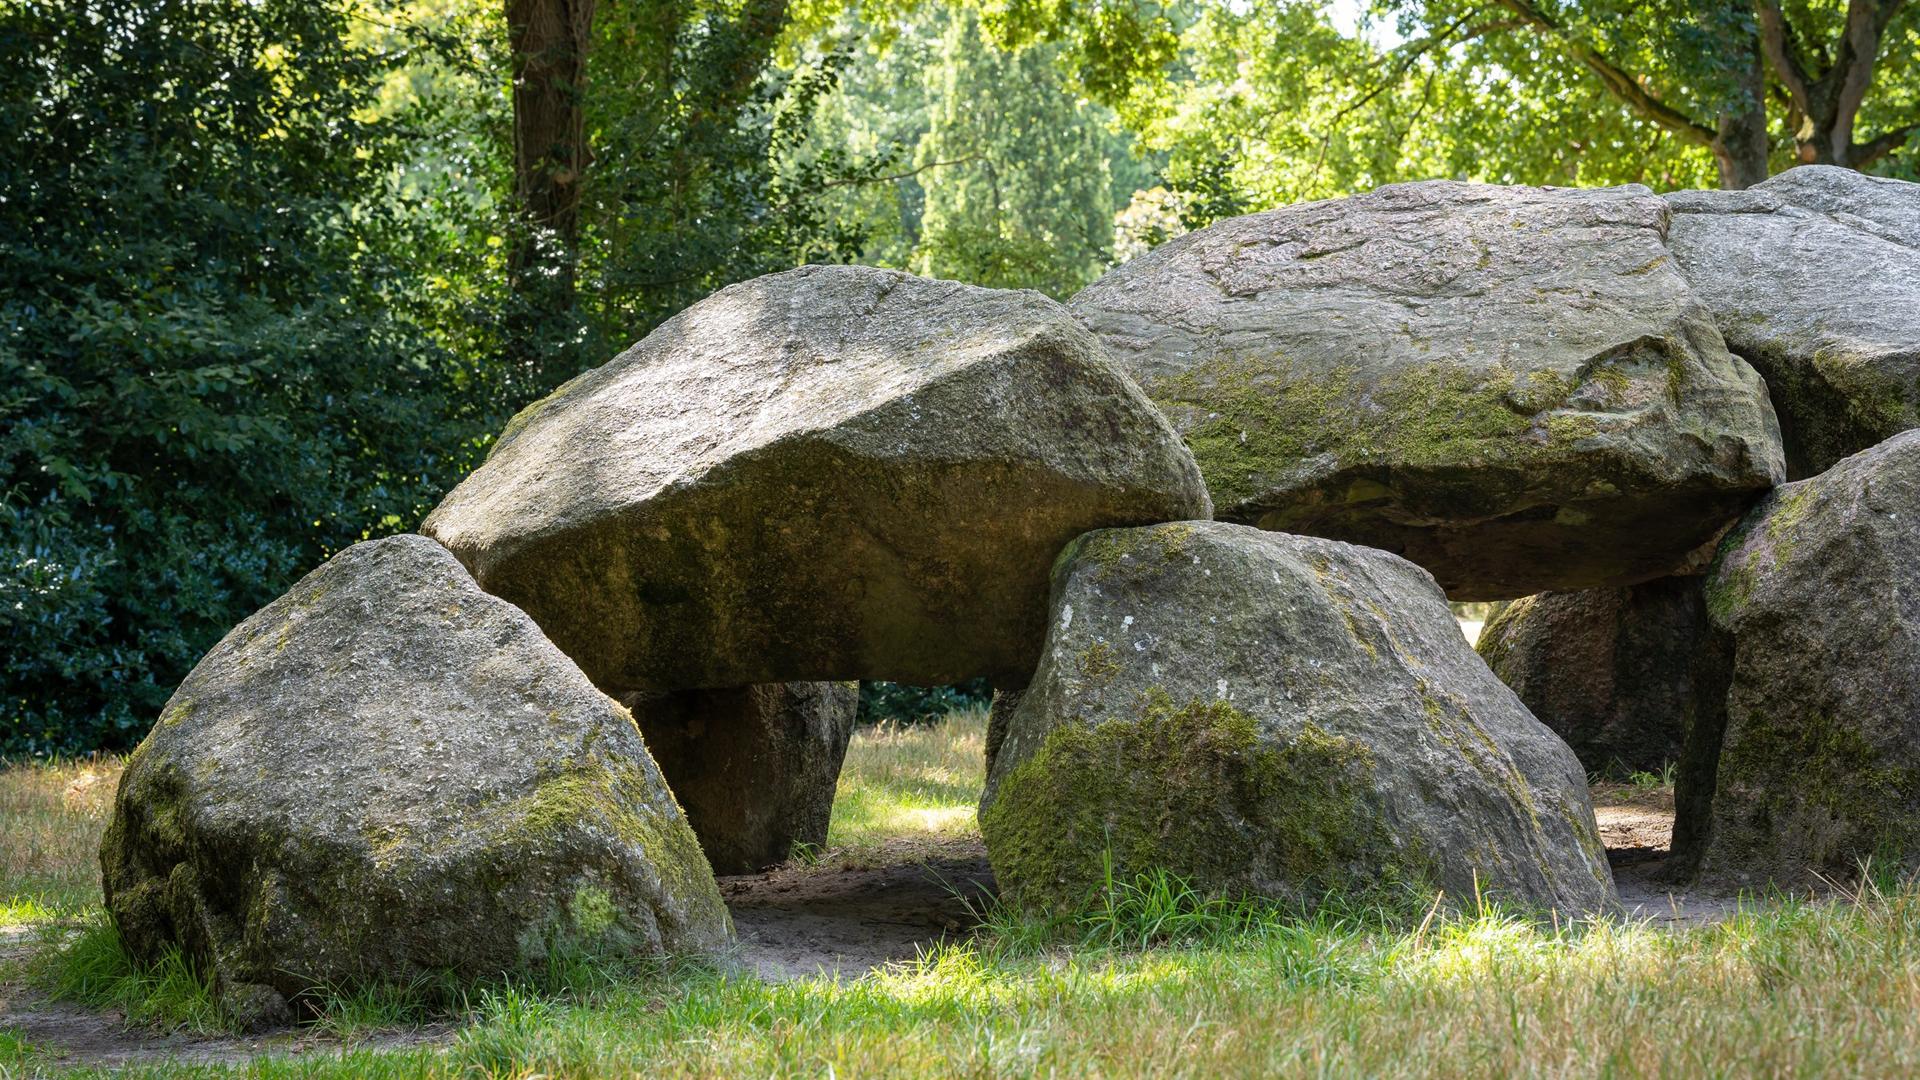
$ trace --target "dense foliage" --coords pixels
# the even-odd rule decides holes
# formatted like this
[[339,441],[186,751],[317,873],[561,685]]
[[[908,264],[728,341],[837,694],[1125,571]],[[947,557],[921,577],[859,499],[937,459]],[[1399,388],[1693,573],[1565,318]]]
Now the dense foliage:
[[476,434],[493,426],[467,372],[422,329],[431,316],[413,268],[434,246],[389,188],[401,136],[394,122],[361,118],[392,56],[348,44],[344,14],[324,6],[280,0],[10,3],[0,20],[0,332],[0,620],[7,638],[0,753],[122,747],[140,736],[173,686],[210,642],[330,551],[369,533],[408,527],[469,458]]
[[863,725],[887,723],[910,725],[941,719],[959,709],[988,707],[992,699],[992,689],[984,678],[952,686],[925,687],[882,681],[861,682],[856,720]]

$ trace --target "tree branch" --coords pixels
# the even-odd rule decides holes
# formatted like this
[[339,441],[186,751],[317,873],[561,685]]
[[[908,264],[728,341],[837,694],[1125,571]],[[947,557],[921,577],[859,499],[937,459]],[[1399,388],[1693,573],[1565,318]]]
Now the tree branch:
[[1661,100],[1642,86],[1638,78],[1620,68],[1597,49],[1573,37],[1551,17],[1527,0],[1498,0],[1500,4],[1513,12],[1535,30],[1558,40],[1566,51],[1596,75],[1607,89],[1643,117],[1699,145],[1711,147],[1717,135],[1716,129],[1701,124]]
[[1903,147],[1916,132],[1920,132],[1920,122],[1913,122],[1886,132],[1863,144],[1855,144],[1850,150],[1850,164],[1855,168],[1864,169],[1876,163],[1891,153]]
[[[1836,69],[1837,78],[1833,134],[1835,152],[1845,151],[1851,160],[1853,143],[1853,124],[1870,86],[1879,57],[1883,31],[1903,0],[1850,0],[1842,42]],[[1848,160],[1840,163],[1857,166],[1856,162]]]
[[[1369,102],[1404,77],[1419,58],[1451,40],[1464,24],[1479,14],[1478,9],[1473,9],[1435,34],[1400,47],[1401,59],[1395,64],[1392,73],[1361,96],[1338,110],[1330,121],[1336,125],[1347,116]],[[1525,28],[1527,24],[1520,20],[1503,20],[1483,24],[1469,30],[1458,38],[1461,43],[1501,31]]]
[[1798,40],[1777,0],[1759,0],[1758,9],[1763,51],[1780,82],[1786,89],[1793,105],[1802,115],[1812,115],[1811,98],[1812,80],[1807,72]]

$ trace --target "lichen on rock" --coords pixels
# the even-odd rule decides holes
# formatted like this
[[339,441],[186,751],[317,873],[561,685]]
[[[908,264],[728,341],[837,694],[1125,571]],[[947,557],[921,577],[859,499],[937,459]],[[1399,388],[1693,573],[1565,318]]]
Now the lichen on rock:
[[1903,430],[1920,427],[1920,184],[1863,174],[1855,169],[1816,165],[1793,168],[1744,191],[1681,191],[1667,197],[1675,209],[1670,239],[1678,267],[1713,314],[1731,349],[1754,365],[1765,378],[1781,422],[1789,479],[1809,478]]
[[793,683],[729,689],[629,695],[627,700],[652,754],[685,813],[711,865],[718,874],[752,873],[790,858],[797,846],[825,847],[836,784],[855,723],[858,699],[855,683]]
[[934,686],[983,676],[1015,687],[1028,676],[1041,635],[1047,567],[1063,543],[1091,528],[1211,516],[1199,469],[1164,417],[1061,306],[1034,292],[984,289],[859,266],[812,266],[731,286],[688,308],[612,361],[577,378],[512,422],[486,462],[451,492],[421,528],[454,550],[486,589],[521,606],[606,690],[656,693],[828,679],[882,679]]
[[1492,670],[1522,699],[1534,716],[1566,740],[1591,774],[1620,778],[1635,772],[1660,773],[1682,759],[1688,734],[1705,701],[1723,690],[1725,658],[1709,625],[1702,577],[1665,578],[1637,586],[1541,594],[1515,601],[1484,625],[1476,649]]
[[1797,887],[1854,877],[1869,860],[1888,872],[1920,868],[1920,582],[1920,431],[1909,431],[1842,461],[1821,475],[1783,487],[1755,508],[1725,542],[1705,587],[1710,623],[1731,660],[1724,693],[1709,701],[1693,732],[1676,786],[1675,857],[1704,885],[1726,888]]

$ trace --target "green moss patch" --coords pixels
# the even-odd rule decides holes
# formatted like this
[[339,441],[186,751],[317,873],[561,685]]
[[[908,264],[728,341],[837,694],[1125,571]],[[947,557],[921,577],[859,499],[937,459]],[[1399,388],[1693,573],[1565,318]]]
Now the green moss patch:
[[1105,881],[1109,852],[1114,872],[1124,877],[1164,869],[1215,895],[1258,895],[1311,904],[1331,893],[1358,893],[1427,876],[1422,862],[1397,846],[1370,800],[1375,760],[1367,747],[1311,724],[1289,734],[1262,731],[1253,719],[1223,700],[1175,703],[1161,691],[1146,694],[1136,715],[1091,725],[1069,724],[1051,733],[1036,754],[1009,773],[981,822],[1004,895],[1030,909],[1070,910],[1083,904]]
[[1913,811],[1920,803],[1920,771],[1903,755],[1876,746],[1852,725],[1818,713],[1786,719],[1750,716],[1742,719],[1722,750],[1718,771],[1719,804],[1733,806],[1738,820],[1726,823],[1740,829],[1751,843],[1775,843],[1789,821],[1815,819],[1826,851],[1797,853],[1818,858],[1826,871],[1844,878],[1856,873],[1863,858],[1906,864],[1920,854],[1920,830]]
[[[1282,358],[1238,358],[1209,361],[1155,385],[1154,395],[1162,404],[1198,415],[1185,434],[1218,505],[1230,507],[1258,500],[1306,461],[1328,454],[1343,468],[1372,463],[1429,469],[1467,462],[1524,465],[1598,432],[1591,417],[1544,415],[1563,406],[1579,387],[1574,381],[1549,371],[1518,373],[1503,364],[1482,370],[1448,362],[1409,366],[1370,384],[1358,368],[1347,366],[1320,373],[1299,368]],[[1593,376],[1607,399],[1625,395],[1628,375],[1604,365]],[[1369,497],[1372,489],[1343,488],[1340,498]]]

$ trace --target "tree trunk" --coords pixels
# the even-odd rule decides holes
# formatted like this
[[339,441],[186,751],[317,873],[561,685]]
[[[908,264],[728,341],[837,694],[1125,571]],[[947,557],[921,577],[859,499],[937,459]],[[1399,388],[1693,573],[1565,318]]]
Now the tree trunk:
[[543,340],[554,336],[541,331],[574,307],[581,180],[591,155],[586,144],[582,90],[595,0],[507,0],[507,18],[512,59],[513,143],[518,224],[510,247],[508,273],[517,308],[508,328],[510,348],[533,365],[536,383],[549,382],[539,372],[544,356]]
[[1843,30],[1833,42],[1808,48],[1800,29],[1791,23],[1779,0],[1757,0],[1761,38],[1767,62],[1787,92],[1789,103],[1788,123],[1794,133],[1798,160],[1805,164],[1824,164],[1864,169],[1903,145],[1920,124],[1909,124],[1863,142],[1856,141],[1855,122],[1874,78],[1885,31],[1907,0],[1849,0]]
[[1769,162],[1770,143],[1765,102],[1765,69],[1756,41],[1749,40],[1732,47],[1743,49],[1750,57],[1741,74],[1740,100],[1719,115],[1715,136],[1710,147],[1716,161],[1721,188],[1731,190],[1745,189],[1765,180],[1770,175]]

